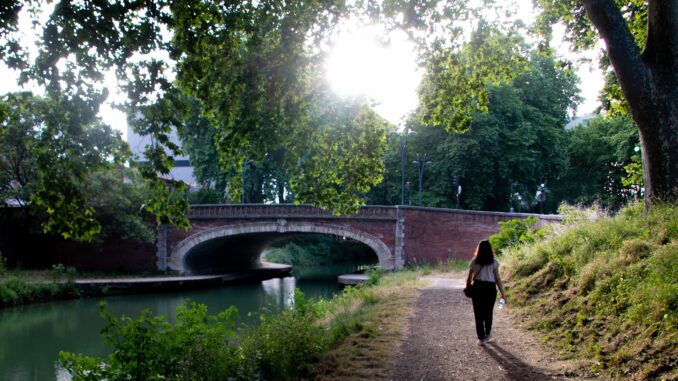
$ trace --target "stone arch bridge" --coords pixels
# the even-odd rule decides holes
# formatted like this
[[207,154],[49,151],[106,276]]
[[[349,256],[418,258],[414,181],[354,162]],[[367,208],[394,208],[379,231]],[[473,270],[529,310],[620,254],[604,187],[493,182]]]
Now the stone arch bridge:
[[342,217],[334,216],[331,212],[305,205],[273,204],[254,204],[236,205],[193,205],[189,211],[191,227],[188,231],[167,226],[161,227],[158,237],[157,266],[159,270],[170,270],[182,273],[206,273],[244,270],[259,267],[262,252],[278,240],[294,235],[313,233],[326,234],[353,239],[366,245],[374,251],[380,266],[387,269],[399,269],[409,263],[424,262],[433,263],[440,260],[455,259],[469,259],[479,240],[487,238],[499,230],[499,221],[535,216],[539,218],[539,224],[560,221],[560,216],[474,211],[404,206],[366,206],[361,208],[357,214]]

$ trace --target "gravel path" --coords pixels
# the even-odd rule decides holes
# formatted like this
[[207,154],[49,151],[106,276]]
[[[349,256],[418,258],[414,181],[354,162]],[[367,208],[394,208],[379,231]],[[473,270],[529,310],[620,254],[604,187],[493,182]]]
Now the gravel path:
[[558,360],[539,343],[532,334],[520,328],[513,322],[509,304],[502,309],[495,308],[492,334],[495,339],[483,347],[477,345],[471,301],[463,295],[464,280],[458,279],[439,279],[431,278],[429,286],[422,288],[414,306],[414,314],[410,320],[408,333],[395,356],[395,363],[392,369],[392,379],[398,381],[475,380],[566,380],[579,379],[570,371],[574,365]]

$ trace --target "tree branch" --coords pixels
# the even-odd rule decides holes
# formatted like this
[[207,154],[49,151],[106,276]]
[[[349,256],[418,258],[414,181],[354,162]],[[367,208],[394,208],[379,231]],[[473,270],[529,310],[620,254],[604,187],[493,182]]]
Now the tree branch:
[[[629,104],[639,104],[651,94],[651,76],[647,65],[640,54],[640,50],[620,10],[613,0],[582,0],[588,16],[606,44],[608,54],[625,96]],[[668,0],[674,4],[674,0]]]

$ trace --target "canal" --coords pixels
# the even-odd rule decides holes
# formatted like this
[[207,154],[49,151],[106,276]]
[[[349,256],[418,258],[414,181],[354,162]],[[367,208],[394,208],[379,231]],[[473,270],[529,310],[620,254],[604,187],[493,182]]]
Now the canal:
[[98,302],[105,299],[110,311],[116,315],[137,316],[143,309],[149,309],[155,314],[167,316],[173,322],[175,308],[189,299],[207,305],[210,313],[217,313],[231,306],[237,307],[239,311],[239,325],[254,324],[262,308],[272,311],[279,311],[291,304],[295,287],[301,289],[309,298],[328,298],[341,290],[336,281],[337,275],[355,270],[357,265],[344,265],[297,271],[294,277],[278,278],[255,283],[234,285],[224,287],[178,292],[120,296],[64,301],[0,310],[0,380],[11,381],[69,380],[69,376],[55,366],[55,361],[60,350],[97,356],[106,354],[108,349],[103,344],[99,332],[105,323],[99,314]]

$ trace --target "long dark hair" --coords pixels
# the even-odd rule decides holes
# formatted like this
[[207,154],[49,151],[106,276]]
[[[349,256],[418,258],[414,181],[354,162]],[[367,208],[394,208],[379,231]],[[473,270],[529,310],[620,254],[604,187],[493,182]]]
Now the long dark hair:
[[475,252],[475,263],[476,263],[482,266],[491,265],[494,261],[494,256],[492,248],[490,242],[486,240],[479,241],[479,243]]

